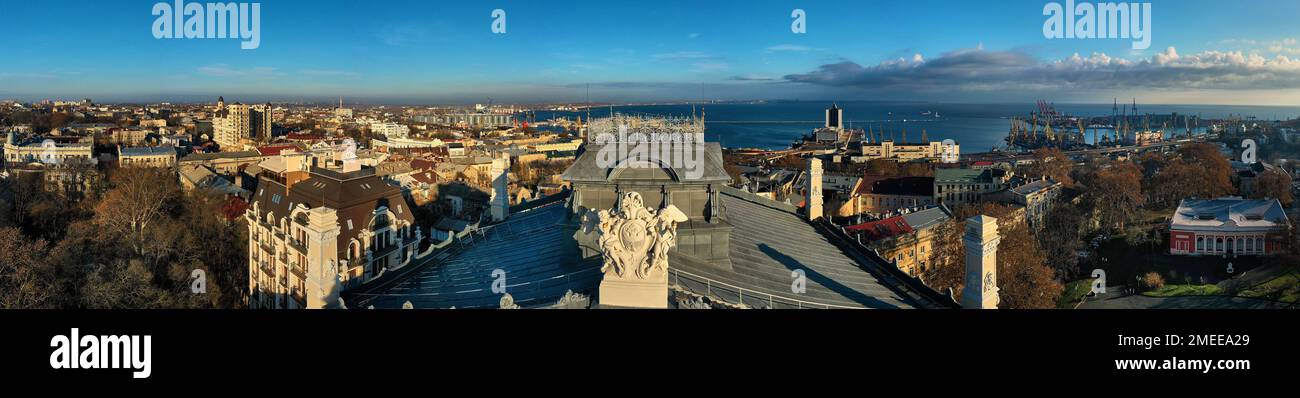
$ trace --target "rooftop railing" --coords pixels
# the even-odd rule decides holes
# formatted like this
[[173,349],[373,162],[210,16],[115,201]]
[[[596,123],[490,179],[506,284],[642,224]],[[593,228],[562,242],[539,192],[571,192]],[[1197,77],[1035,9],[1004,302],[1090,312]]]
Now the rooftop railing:
[[688,272],[670,268],[668,272],[674,286],[692,293],[724,301],[753,307],[757,304],[766,304],[768,308],[778,308],[778,305],[799,309],[864,309],[864,307],[840,305],[798,299],[757,291],[718,281],[702,276]]

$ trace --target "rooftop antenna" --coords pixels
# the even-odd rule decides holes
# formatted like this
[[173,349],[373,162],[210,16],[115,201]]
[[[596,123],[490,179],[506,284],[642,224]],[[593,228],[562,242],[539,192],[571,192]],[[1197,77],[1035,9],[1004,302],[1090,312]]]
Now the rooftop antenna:
[[[586,86],[586,104],[585,108],[587,117],[586,123],[591,124],[591,113],[590,90],[590,86],[589,82]],[[587,130],[580,125],[578,127],[584,131],[583,137],[586,138],[585,130]]]

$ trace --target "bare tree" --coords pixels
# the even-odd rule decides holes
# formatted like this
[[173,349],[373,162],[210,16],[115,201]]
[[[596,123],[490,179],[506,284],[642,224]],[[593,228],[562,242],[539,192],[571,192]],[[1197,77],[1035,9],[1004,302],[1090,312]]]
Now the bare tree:
[[165,212],[173,198],[177,196],[178,191],[175,180],[166,171],[144,168],[119,169],[112,179],[112,187],[95,209],[95,217],[96,223],[107,230],[121,235],[130,244],[136,255],[143,255],[148,234],[146,232],[158,219],[168,216]]

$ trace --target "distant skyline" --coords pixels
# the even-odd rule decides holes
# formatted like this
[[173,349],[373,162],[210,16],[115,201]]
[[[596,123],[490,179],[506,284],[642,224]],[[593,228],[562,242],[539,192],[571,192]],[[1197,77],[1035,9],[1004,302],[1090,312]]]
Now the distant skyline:
[[[329,102],[339,98],[375,104],[584,102],[589,87],[592,102],[636,102],[698,100],[861,100],[978,103],[1030,102],[1039,98],[1060,103],[1109,103],[1113,97],[1166,104],[1300,105],[1300,24],[1300,1],[1152,1],[1151,46],[1133,51],[1130,39],[1045,39],[1043,1],[659,1],[647,3],[634,1],[261,1],[259,48],[242,51],[236,39],[155,39],[151,33],[153,0],[31,2],[0,0],[0,99],[30,100],[91,98],[106,102],[208,102],[223,94],[228,101]],[[791,33],[792,9],[805,10],[807,34]],[[492,34],[492,9],[505,10],[507,33]]]

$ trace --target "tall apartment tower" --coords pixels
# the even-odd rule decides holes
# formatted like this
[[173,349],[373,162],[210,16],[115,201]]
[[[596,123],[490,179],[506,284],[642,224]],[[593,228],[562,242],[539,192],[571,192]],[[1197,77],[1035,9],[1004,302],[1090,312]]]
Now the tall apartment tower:
[[843,110],[836,105],[838,104],[832,104],[831,108],[826,109],[825,127],[830,128],[842,128],[843,126],[842,114]]
[[806,182],[806,207],[808,211],[807,215],[809,220],[814,220],[823,216],[823,208],[822,187],[823,179],[822,160],[815,157],[810,157],[808,163],[808,178]]
[[272,132],[273,112],[273,106],[269,103],[251,106],[249,112],[249,118],[250,130],[247,137],[257,141],[270,140]]
[[998,233],[997,219],[986,215],[978,215],[967,220],[963,238],[966,254],[966,274],[962,297],[962,307],[969,309],[996,309],[1000,301],[998,294],[996,256],[997,246],[1000,241]]
[[238,150],[243,139],[249,138],[251,126],[250,107],[237,102],[228,106],[224,105],[223,97],[219,102],[218,108],[213,119],[214,141],[221,145],[223,150]]

